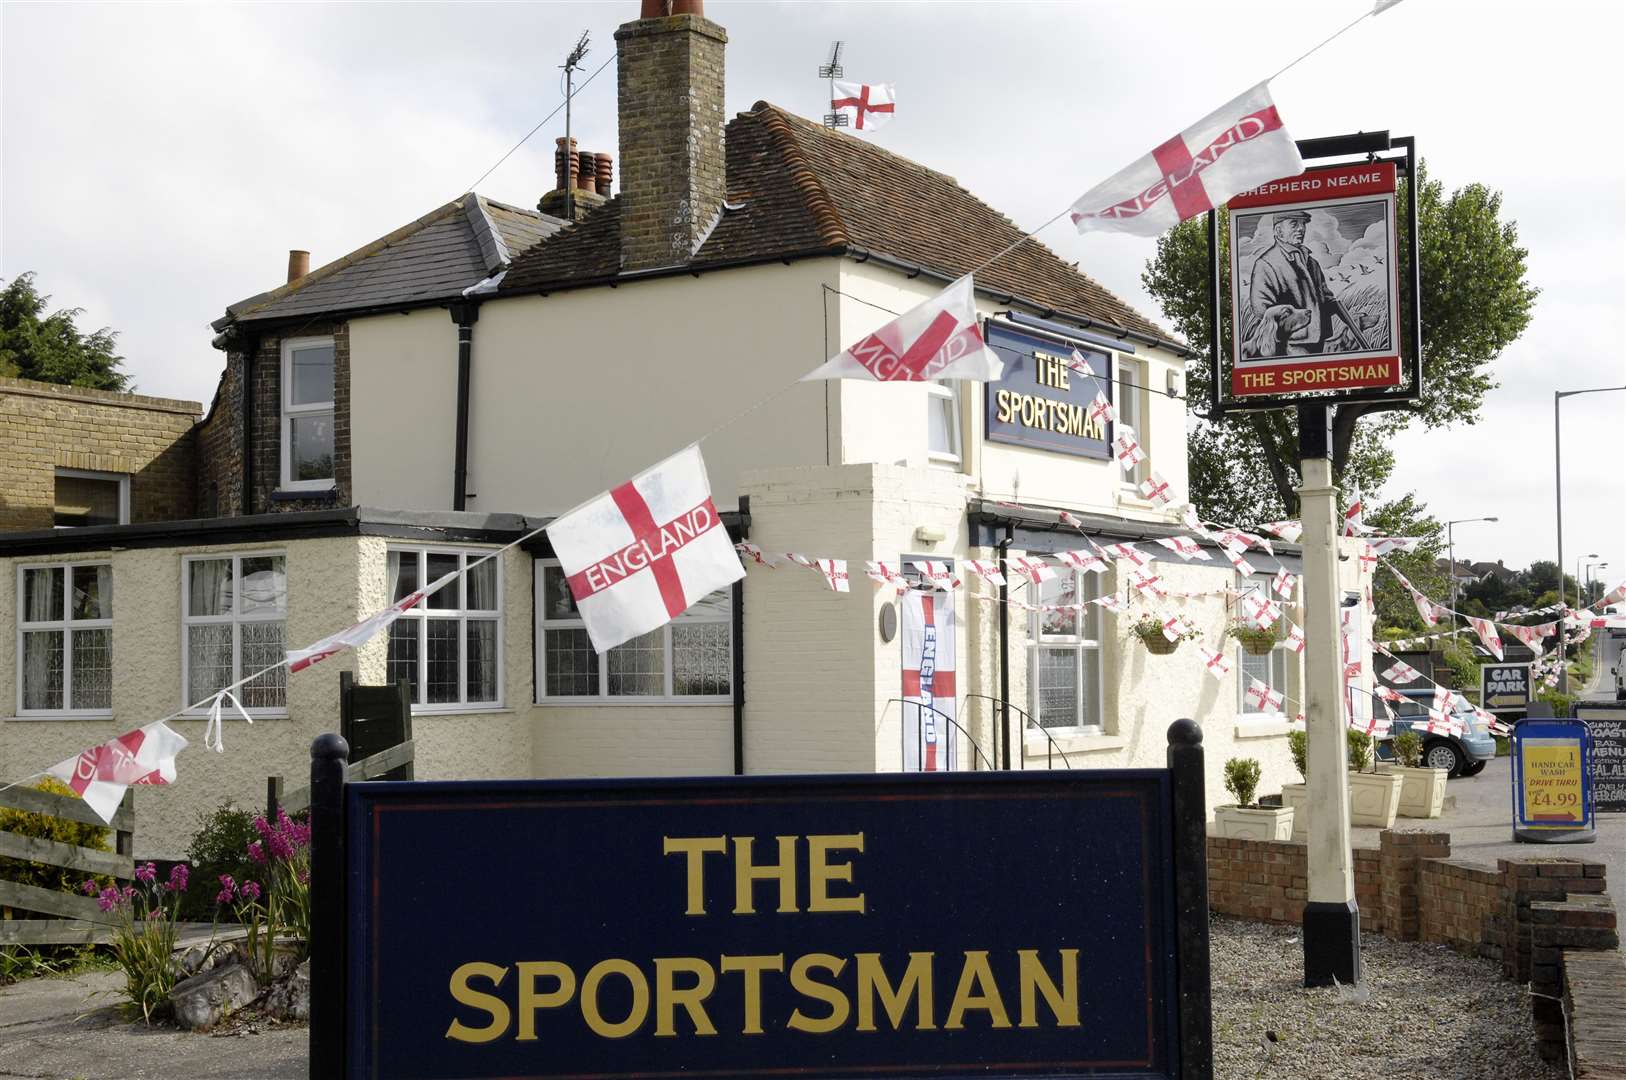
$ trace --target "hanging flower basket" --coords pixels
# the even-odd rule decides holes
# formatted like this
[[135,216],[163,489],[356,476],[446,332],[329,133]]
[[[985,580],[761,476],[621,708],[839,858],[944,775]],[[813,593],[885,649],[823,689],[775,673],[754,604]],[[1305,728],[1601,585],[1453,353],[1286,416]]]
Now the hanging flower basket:
[[1174,653],[1177,649],[1180,642],[1168,640],[1162,633],[1160,626],[1154,635],[1139,635],[1148,652],[1157,655],[1168,655]]
[[1236,639],[1244,651],[1251,655],[1258,656],[1269,655],[1275,647],[1279,639],[1274,629],[1235,624],[1227,630],[1228,635]]
[[1149,653],[1156,655],[1168,655],[1174,653],[1180,644],[1186,637],[1193,636],[1193,630],[1182,625],[1177,636],[1173,641],[1166,635],[1162,621],[1149,614],[1140,618],[1130,629],[1132,634],[1139,638]]

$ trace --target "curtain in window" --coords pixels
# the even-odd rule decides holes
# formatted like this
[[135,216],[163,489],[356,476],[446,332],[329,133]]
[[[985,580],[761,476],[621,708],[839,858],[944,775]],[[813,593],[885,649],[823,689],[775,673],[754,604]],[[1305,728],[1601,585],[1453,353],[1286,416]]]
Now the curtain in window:
[[[491,559],[470,570],[465,576],[467,595],[466,607],[470,610],[492,611],[497,609],[497,559]],[[473,562],[480,557],[471,555],[468,561]]]
[[[22,677],[23,681],[22,708],[27,709],[59,709],[63,707],[64,658],[62,632],[58,630],[23,633]],[[24,622],[59,622],[64,618],[63,568],[54,567],[24,571]]]
[[230,614],[231,608],[231,578],[232,566],[231,559],[196,560],[189,563],[189,614],[193,616],[209,616]]

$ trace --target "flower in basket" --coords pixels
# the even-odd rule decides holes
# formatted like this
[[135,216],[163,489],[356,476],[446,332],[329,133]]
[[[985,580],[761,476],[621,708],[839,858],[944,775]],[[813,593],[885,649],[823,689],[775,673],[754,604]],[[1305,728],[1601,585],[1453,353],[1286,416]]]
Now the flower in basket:
[[1280,638],[1275,626],[1263,626],[1245,621],[1237,621],[1227,628],[1226,635],[1236,639],[1244,650],[1252,655],[1267,655],[1274,649]]
[[1149,651],[1155,654],[1166,655],[1174,652],[1180,642],[1201,636],[1198,628],[1183,615],[1165,616],[1148,612],[1130,626],[1130,633],[1139,638]]

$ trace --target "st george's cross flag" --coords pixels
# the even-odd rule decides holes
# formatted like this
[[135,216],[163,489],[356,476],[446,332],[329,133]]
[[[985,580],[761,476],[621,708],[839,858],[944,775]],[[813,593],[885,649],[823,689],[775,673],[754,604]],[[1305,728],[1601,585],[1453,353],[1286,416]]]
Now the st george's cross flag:
[[1115,230],[1155,237],[1178,223],[1225,204],[1232,196],[1273,180],[1295,176],[1304,171],[1303,162],[1270,97],[1267,84],[1262,82],[1153,149],[1150,153],[1086,192],[1072,206],[1071,219],[1080,233],[1093,229]]
[[975,306],[973,280],[969,274],[867,336],[803,377],[801,381],[850,378],[863,380],[921,382],[949,378],[997,382],[1002,377],[1004,365],[995,352],[984,343]]
[[860,130],[877,130],[895,116],[895,83],[868,84],[840,81],[833,81],[834,95],[831,102],[832,112],[846,117],[848,127]]
[[189,744],[185,738],[159,721],[128,732],[55,765],[46,772],[71,788],[101,818],[110,825],[128,786],[169,784],[175,777],[175,756]]
[[286,656],[289,673],[297,673],[348,648],[358,647],[369,640],[427,597],[454,581],[462,571],[452,571],[421,589],[414,591],[369,618],[302,648],[288,650]]
[[601,654],[633,638],[663,626],[709,594],[746,576],[712,500],[709,482],[698,446],[691,446],[554,521],[546,529],[595,650]]

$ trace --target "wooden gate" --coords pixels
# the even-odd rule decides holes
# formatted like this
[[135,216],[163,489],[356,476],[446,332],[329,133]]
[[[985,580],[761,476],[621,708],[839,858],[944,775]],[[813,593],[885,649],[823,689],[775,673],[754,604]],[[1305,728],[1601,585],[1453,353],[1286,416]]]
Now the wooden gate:
[[[94,897],[43,888],[0,878],[0,907],[54,917],[0,920],[0,946],[104,943],[110,940],[113,915],[101,911]],[[133,879],[132,845],[134,825],[132,792],[127,791],[111,823],[115,838],[114,852],[106,851],[0,830],[0,856],[126,880]],[[104,828],[108,826],[82,800],[21,786],[0,792],[0,807]]]

